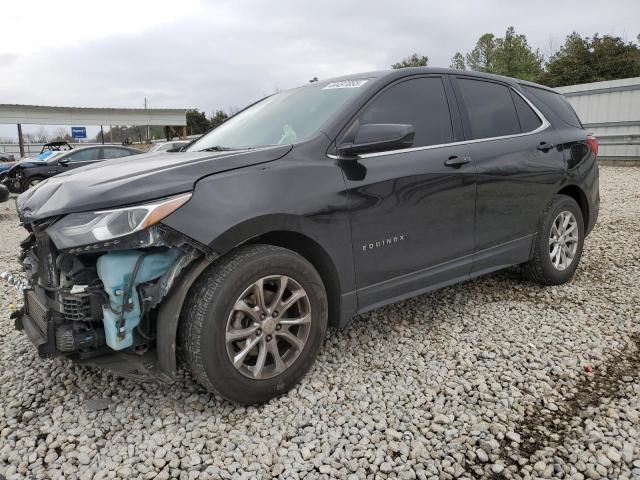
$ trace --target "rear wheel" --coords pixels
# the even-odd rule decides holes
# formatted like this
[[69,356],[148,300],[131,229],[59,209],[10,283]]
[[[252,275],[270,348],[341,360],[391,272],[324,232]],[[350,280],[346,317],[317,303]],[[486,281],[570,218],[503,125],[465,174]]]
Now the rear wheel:
[[300,255],[283,248],[266,245],[248,245],[221,259],[201,276],[193,288],[181,323],[180,340],[188,366],[198,381],[209,390],[229,400],[244,404],[261,403],[285,392],[300,380],[313,364],[325,336],[327,324],[327,303],[325,290],[320,277],[312,265]]
[[562,195],[556,195],[541,218],[534,246],[532,259],[523,266],[524,273],[532,280],[545,285],[558,285],[568,282],[574,275],[581,258],[584,238],[584,224],[582,212],[579,206],[573,198]]

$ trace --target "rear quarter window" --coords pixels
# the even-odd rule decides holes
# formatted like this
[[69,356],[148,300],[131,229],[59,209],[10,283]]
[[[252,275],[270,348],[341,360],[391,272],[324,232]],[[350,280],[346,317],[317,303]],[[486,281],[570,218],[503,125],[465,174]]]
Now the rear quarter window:
[[560,120],[569,125],[579,128],[583,128],[582,124],[577,115],[565,97],[558,93],[534,87],[523,85],[522,88],[534,103],[541,103],[553,112]]
[[525,100],[517,93],[512,91],[512,96],[520,123],[522,132],[524,133],[533,131],[542,125],[542,121]]
[[488,81],[459,78],[458,81],[468,117],[471,139],[478,139],[506,136],[521,133],[520,125],[514,104],[508,87]]

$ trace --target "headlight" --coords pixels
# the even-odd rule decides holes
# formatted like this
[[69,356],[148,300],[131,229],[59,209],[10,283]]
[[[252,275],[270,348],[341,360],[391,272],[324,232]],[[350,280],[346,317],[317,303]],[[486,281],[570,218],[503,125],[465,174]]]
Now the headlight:
[[157,223],[183,205],[191,198],[192,194],[188,193],[168,198],[151,203],[110,210],[69,214],[49,227],[46,232],[59,250],[113,239],[131,234],[149,227]]

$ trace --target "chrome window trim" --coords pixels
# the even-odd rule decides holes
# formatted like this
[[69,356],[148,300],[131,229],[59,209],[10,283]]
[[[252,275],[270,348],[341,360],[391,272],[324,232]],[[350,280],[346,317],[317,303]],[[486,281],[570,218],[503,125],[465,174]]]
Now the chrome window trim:
[[[412,152],[469,144],[521,137],[536,134],[545,130],[551,126],[551,124],[535,105],[524,95],[509,85],[508,88],[520,96],[533,110],[542,122],[541,125],[532,131],[508,135],[478,139],[467,140],[443,144],[439,144],[386,151],[367,154],[362,154],[357,156],[358,159],[363,159]],[[327,154],[327,157],[336,160],[353,160],[353,158],[346,158],[331,154]]]

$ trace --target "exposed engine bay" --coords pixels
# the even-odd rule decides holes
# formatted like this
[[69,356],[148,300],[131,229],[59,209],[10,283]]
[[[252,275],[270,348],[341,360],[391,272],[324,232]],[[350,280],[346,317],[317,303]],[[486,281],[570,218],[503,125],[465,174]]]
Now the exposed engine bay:
[[162,224],[158,224],[129,236],[114,240],[58,251],[46,231],[52,220],[24,225],[31,233],[21,244],[22,252],[19,259],[28,281],[24,289],[24,307],[16,315],[16,327],[24,330],[37,347],[40,357],[71,356],[77,359],[90,359],[117,352],[142,356],[156,348],[156,323],[159,304],[176,283],[183,270],[200,257],[216,257],[209,249]]

